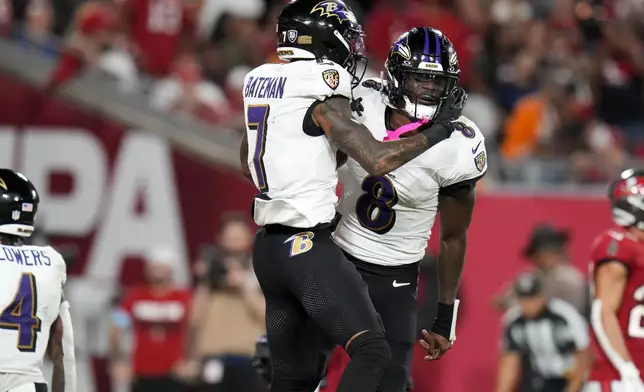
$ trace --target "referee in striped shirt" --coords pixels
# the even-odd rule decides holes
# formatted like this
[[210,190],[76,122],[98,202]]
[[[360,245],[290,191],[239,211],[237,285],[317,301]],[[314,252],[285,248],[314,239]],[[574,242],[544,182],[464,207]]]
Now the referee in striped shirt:
[[548,299],[544,292],[543,282],[537,275],[530,273],[519,276],[514,288],[519,302],[507,311],[504,317],[502,329],[502,351],[499,365],[496,392],[514,392],[520,386],[521,392],[578,392],[582,387],[589,363],[588,355],[589,335],[587,323],[573,306],[559,299]]

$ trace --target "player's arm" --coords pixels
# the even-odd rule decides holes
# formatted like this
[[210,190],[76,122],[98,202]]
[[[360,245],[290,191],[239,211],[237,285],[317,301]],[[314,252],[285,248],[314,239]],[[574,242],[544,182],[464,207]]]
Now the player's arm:
[[475,188],[469,181],[461,184],[455,184],[442,189],[443,193],[439,195],[439,206],[441,227],[440,232],[440,246],[438,258],[438,270],[439,292],[437,313],[433,321],[430,332],[424,329],[422,331],[423,338],[420,342],[421,346],[426,349],[428,354],[424,360],[438,360],[448,350],[455,339],[455,330],[458,307],[458,301],[456,295],[460,282],[464,263],[467,238],[467,233],[475,203]]
[[327,137],[341,150],[354,159],[371,175],[377,176],[385,174],[399,167],[450,136],[453,130],[450,123],[445,124],[441,123],[435,124],[416,135],[396,141],[388,142],[381,142],[375,139],[365,126],[355,121],[348,98],[340,96],[332,96],[316,105],[312,113],[313,121],[322,128]]
[[628,267],[620,261],[607,261],[598,265],[595,271],[595,298],[592,305],[591,318],[591,324],[601,348],[608,358],[618,370],[631,361],[631,356],[627,349],[617,316],[617,312],[621,305],[624,291],[626,287],[628,275]]
[[439,304],[453,305],[458,290],[464,265],[467,240],[467,234],[475,204],[475,188],[471,185],[457,186],[449,192],[441,193],[439,197],[440,227],[440,244],[438,258]]
[[241,139],[240,146],[240,155],[239,157],[243,175],[249,180],[253,182],[252,176],[249,168],[247,160],[248,154],[248,143],[247,134],[244,132]]
[[66,387],[65,392],[76,392],[76,378],[77,373],[76,369],[75,350],[72,321],[71,322],[70,306],[63,296],[59,312],[59,319],[62,324],[62,338],[63,360]]
[[51,387],[51,392],[65,392],[65,373],[64,366],[63,343],[63,324],[60,315],[51,326],[50,336],[47,348],[47,353],[53,365],[53,369]]

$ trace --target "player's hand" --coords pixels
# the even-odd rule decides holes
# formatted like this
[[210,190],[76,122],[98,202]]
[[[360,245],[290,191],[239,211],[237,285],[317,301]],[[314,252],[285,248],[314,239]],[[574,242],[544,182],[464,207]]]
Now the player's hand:
[[442,123],[455,120],[461,117],[463,109],[467,100],[468,95],[461,86],[455,86],[452,90],[446,100],[439,106],[439,113],[433,123]]
[[436,360],[440,359],[451,347],[453,345],[444,337],[434,332],[429,332],[423,328],[422,332],[423,338],[419,340],[421,346],[427,351],[427,355],[423,358],[427,361]]

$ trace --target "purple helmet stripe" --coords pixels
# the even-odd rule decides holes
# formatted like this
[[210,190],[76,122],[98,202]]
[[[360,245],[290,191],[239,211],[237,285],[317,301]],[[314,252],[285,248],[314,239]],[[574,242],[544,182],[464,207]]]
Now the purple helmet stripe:
[[421,57],[421,61],[426,62],[430,61],[429,60],[429,37],[427,28],[424,28],[425,38],[424,45],[424,49],[423,53]]
[[441,61],[441,48],[439,36],[434,31],[435,41],[435,50],[436,62],[440,63]]

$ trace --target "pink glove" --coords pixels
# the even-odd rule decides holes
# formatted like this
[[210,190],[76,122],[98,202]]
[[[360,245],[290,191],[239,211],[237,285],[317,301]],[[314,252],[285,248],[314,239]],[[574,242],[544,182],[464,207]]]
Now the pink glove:
[[399,140],[401,135],[406,134],[404,133],[410,132],[416,129],[422,125],[428,122],[428,119],[423,119],[418,121],[407,124],[400,127],[395,130],[387,130],[387,135],[382,141],[388,141]]

